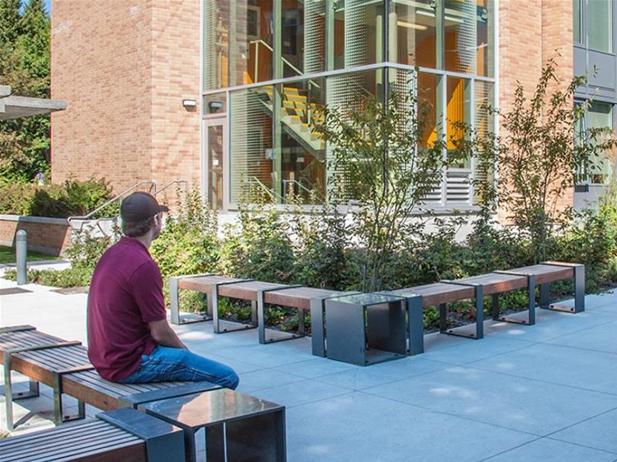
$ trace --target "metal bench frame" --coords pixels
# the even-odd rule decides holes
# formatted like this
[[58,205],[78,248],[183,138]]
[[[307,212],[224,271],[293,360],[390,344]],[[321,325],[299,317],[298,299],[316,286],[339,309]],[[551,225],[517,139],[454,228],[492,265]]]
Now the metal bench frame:
[[196,319],[189,319],[185,316],[180,315],[179,288],[179,282],[184,279],[188,279],[192,278],[213,276],[216,274],[210,273],[203,274],[198,274],[169,277],[170,316],[171,323],[176,325],[189,324],[213,320],[213,314],[209,302],[206,312],[202,312],[192,315],[199,317]]
[[212,299],[213,331],[218,334],[241,331],[258,328],[258,313],[257,302],[251,302],[251,322],[247,324],[239,322],[223,320],[227,323],[230,323],[238,325],[238,327],[232,328],[221,328],[220,321],[218,301],[219,297],[219,287],[224,286],[256,281],[253,279],[241,279],[239,280],[216,283],[212,285],[212,292],[211,297]]
[[443,303],[439,305],[440,319],[440,333],[477,340],[483,338],[484,334],[483,323],[484,325],[484,303],[483,299],[484,295],[484,289],[482,284],[472,283],[466,283],[449,280],[441,280],[440,283],[463,286],[474,288],[474,296],[476,316],[476,329],[475,334],[469,334],[455,331],[459,328],[449,329],[447,327],[447,303]]
[[[39,397],[39,383],[29,380],[29,392],[13,393],[13,387],[11,374],[12,370],[11,364],[13,355],[20,353],[54,349],[64,347],[81,345],[80,341],[65,341],[56,343],[42,344],[20,348],[8,349],[3,351],[4,388],[5,402],[5,428],[9,431],[13,431],[16,426],[14,419],[13,408],[13,401]],[[60,382],[57,378],[52,385],[54,397],[54,420],[56,424],[74,420],[85,418],[85,408],[82,402],[78,400],[78,413],[73,416],[64,416],[62,405],[62,387]],[[36,330],[34,328],[26,330]]]
[[573,307],[561,304],[550,304],[549,283],[540,284],[540,308],[548,310],[571,313],[575,314],[585,311],[585,267],[583,264],[552,262],[542,262],[543,265],[573,268],[573,277],[575,289],[575,306]]
[[527,325],[535,325],[535,314],[536,302],[535,298],[536,282],[536,275],[530,273],[524,274],[511,271],[494,271],[493,273],[516,276],[523,276],[527,278],[528,307],[528,317],[526,321],[508,316],[499,316],[499,296],[505,292],[493,294],[491,297],[492,313],[493,320],[498,321],[516,324]]
[[289,285],[291,286],[278,287],[259,290],[257,294],[257,313],[258,331],[259,343],[264,344],[291,340],[303,337],[305,336],[305,311],[301,309],[298,309],[299,324],[297,333],[292,333],[279,331],[282,337],[278,338],[268,337],[267,334],[268,329],[267,329],[265,324],[266,320],[267,305],[264,300],[266,292],[272,292],[302,287],[302,285]]

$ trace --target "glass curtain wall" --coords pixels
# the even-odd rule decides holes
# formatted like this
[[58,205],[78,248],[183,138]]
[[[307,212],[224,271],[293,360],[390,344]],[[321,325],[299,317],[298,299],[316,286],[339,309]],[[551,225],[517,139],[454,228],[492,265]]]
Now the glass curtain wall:
[[[228,118],[227,166],[227,188],[230,204],[236,204],[254,193],[275,203],[285,203],[292,195],[306,203],[322,203],[327,197],[328,162],[331,151],[316,133],[313,124],[326,106],[362,111],[362,98],[373,97],[385,102],[385,95],[391,92],[416,92],[425,121],[420,145],[428,146],[440,136],[449,138],[448,149],[463,133],[457,123],[474,124],[481,133],[492,128],[491,115],[480,109],[481,103],[494,104],[493,84],[494,58],[493,44],[495,16],[493,0],[204,0],[204,74],[206,115],[223,114]],[[435,194],[435,205],[445,206],[448,201],[469,202],[468,197],[455,191],[463,186],[449,184],[451,172],[447,172],[448,181]],[[398,69],[385,66],[354,71],[357,67],[389,62],[396,62],[410,68]],[[473,169],[473,161],[456,166],[467,180]],[[412,71],[415,66],[421,67],[419,74]],[[303,77],[321,72],[318,77]]]

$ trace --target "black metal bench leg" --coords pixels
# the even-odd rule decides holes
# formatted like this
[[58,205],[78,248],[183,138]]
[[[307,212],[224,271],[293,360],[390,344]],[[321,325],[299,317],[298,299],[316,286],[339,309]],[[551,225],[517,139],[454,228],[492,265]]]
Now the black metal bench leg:
[[226,461],[242,462],[259,461],[286,462],[285,411],[281,410],[277,412],[268,413],[248,418],[231,421],[225,424],[224,430]]
[[575,313],[584,312],[585,308],[585,269],[584,265],[577,265],[573,267],[574,274],[575,298],[575,303],[574,307],[562,304],[549,304],[549,284],[544,284],[540,285],[540,307],[546,309],[556,311],[571,313]]
[[64,411],[62,385],[62,374],[55,374],[53,388],[54,414],[54,424],[57,426],[67,422],[83,419],[85,418],[85,404],[82,400],[77,400],[77,413],[73,415],[65,415]]
[[178,289],[179,278],[175,277],[169,277],[169,287],[170,309],[170,320],[172,324],[176,325],[180,325],[181,321],[179,311],[179,287]]
[[475,297],[476,319],[476,333],[475,338],[479,339],[483,338],[484,312],[484,303],[483,286],[479,285],[475,287]]
[[492,294],[491,299],[492,317],[494,321],[498,321],[500,319],[499,298],[499,294]]
[[310,303],[311,317],[311,332],[312,354],[317,356],[326,357],[324,314],[325,308],[325,300],[321,299],[311,299]]
[[448,312],[447,308],[447,304],[444,303],[439,305],[440,324],[440,333],[447,333],[448,329],[447,328],[447,314]]
[[409,344],[408,351],[410,355],[420,354],[424,353],[424,336],[423,313],[423,300],[421,296],[416,296],[407,298],[408,340]]
[[574,273],[575,295],[575,313],[577,313],[585,311],[585,269],[584,265],[579,265],[574,267]]
[[[474,285],[474,294],[476,318],[476,326],[475,333],[469,334],[458,331],[454,329],[448,329],[445,333],[449,335],[457,336],[467,338],[475,339],[479,339],[483,338],[484,311],[483,290],[483,285]],[[441,304],[440,306],[440,312],[441,310]]]
[[545,309],[549,309],[550,299],[550,286],[548,283],[544,283],[539,285],[540,299],[540,308]]

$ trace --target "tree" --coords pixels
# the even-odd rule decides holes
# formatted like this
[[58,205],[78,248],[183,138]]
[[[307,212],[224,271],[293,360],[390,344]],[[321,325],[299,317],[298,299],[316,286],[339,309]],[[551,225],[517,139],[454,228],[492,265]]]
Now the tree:
[[[586,77],[575,77],[565,87],[558,77],[555,61],[551,59],[544,65],[540,78],[532,95],[527,99],[523,85],[517,85],[513,107],[507,112],[496,111],[500,119],[503,135],[497,138],[492,132],[480,137],[474,130],[468,130],[467,141],[459,146],[462,152],[475,153],[480,174],[475,184],[484,213],[484,225],[490,220],[489,212],[494,210],[497,203],[506,213],[506,217],[530,241],[533,258],[536,262],[547,259],[556,232],[561,226],[570,222],[572,208],[563,204],[563,200],[576,183],[579,173],[588,171],[596,159],[601,158],[617,144],[611,129],[589,128],[583,136],[576,139],[576,128],[591,101],[576,106],[574,102],[574,93],[577,87],[586,83]],[[494,177],[495,170],[499,175]]]
[[441,184],[444,168],[453,158],[444,158],[445,144],[443,136],[433,135],[430,142],[425,142],[430,112],[412,92],[402,95],[393,91],[385,104],[373,96],[363,99],[349,109],[329,108],[326,112],[323,124],[316,127],[328,143],[330,152],[329,169],[332,173],[329,180],[330,201],[354,200],[359,205],[351,208],[353,237],[359,242],[363,250],[362,264],[362,290],[371,291],[383,289],[392,258],[400,246],[412,219],[412,212],[421,205],[428,194]]
[[[13,93],[25,96],[42,97],[50,97],[50,21],[42,0],[30,0],[20,14],[20,0],[0,0],[0,84],[11,86]],[[30,181],[37,172],[49,170],[49,138],[50,120],[48,115],[39,116],[0,122],[0,181]]]

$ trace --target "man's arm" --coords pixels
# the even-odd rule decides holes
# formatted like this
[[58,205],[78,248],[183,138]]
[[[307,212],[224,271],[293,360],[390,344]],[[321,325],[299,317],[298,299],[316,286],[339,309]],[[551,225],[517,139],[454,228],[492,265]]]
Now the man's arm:
[[166,319],[150,322],[148,324],[152,336],[158,345],[179,348],[188,349],[173,330]]

